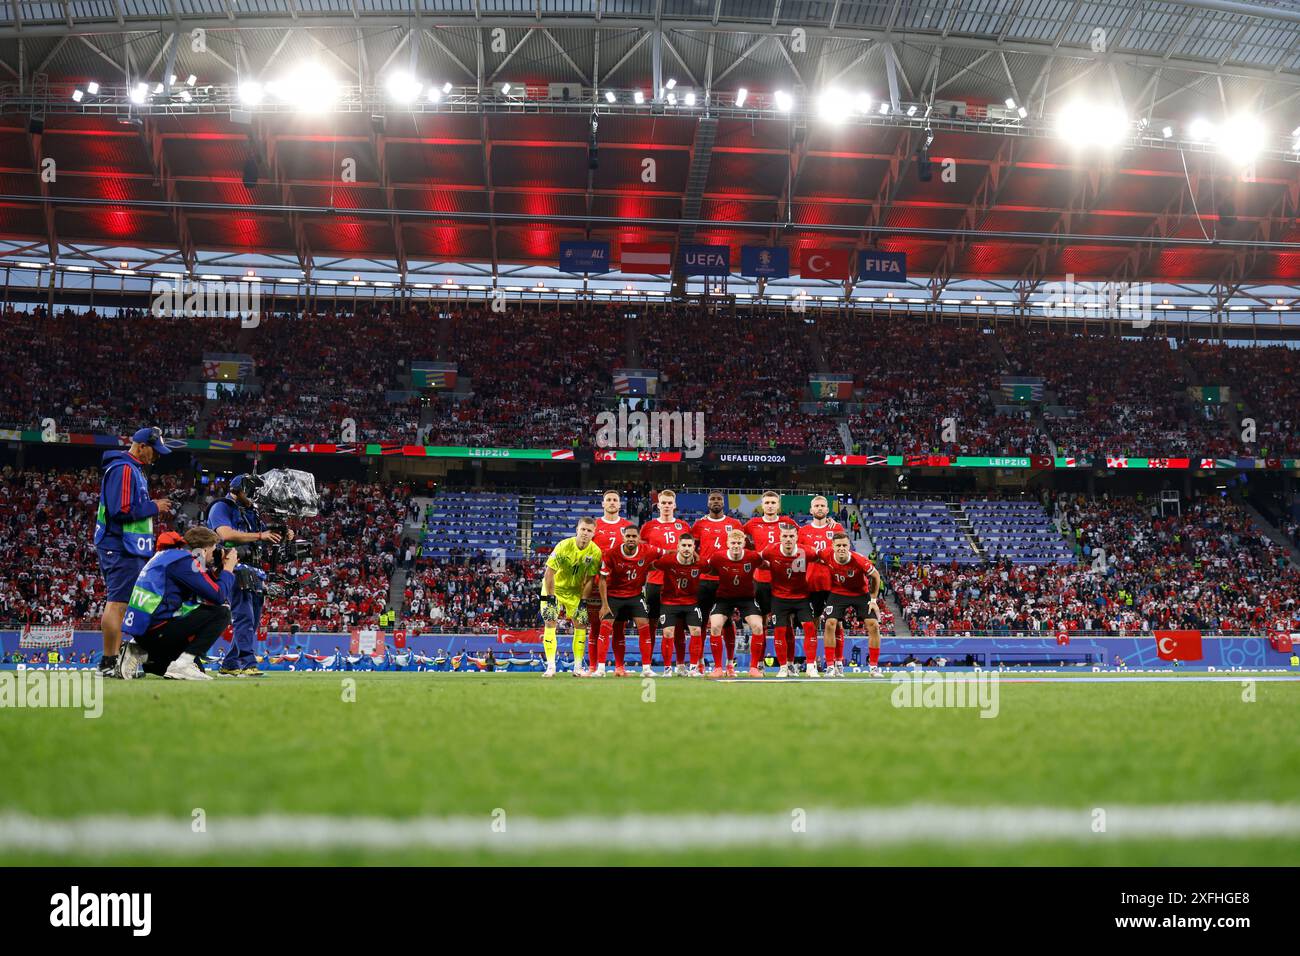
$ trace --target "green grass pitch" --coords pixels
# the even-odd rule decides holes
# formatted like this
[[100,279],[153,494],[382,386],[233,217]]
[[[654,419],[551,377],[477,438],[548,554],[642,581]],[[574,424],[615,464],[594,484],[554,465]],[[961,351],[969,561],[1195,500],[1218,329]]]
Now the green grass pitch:
[[[874,808],[886,820],[892,809],[920,803],[957,807],[1044,806],[1076,810],[1122,804],[1295,803],[1300,796],[1300,748],[1294,746],[1300,684],[1259,682],[1249,703],[1239,683],[1002,683],[997,719],[981,719],[976,710],[895,708],[889,682],[752,684],[658,679],[650,702],[639,678],[590,680],[506,674],[311,673],[181,684],[154,679],[106,683],[103,717],[89,721],[73,710],[0,710],[0,815],[15,811],[59,822],[106,812],[187,820],[200,807],[210,820],[274,813],[395,818],[510,815],[590,821],[571,846],[507,853],[483,849],[296,848],[177,857],[132,850],[126,837],[120,855],[0,849],[0,864],[103,863],[568,863],[1109,864],[1300,864],[1300,832],[1246,840],[1231,838],[962,843],[947,839],[940,827],[930,839],[901,845],[708,847],[675,851],[602,847],[602,819],[629,814],[790,813],[793,808]],[[347,677],[355,678],[355,701],[344,701]]]

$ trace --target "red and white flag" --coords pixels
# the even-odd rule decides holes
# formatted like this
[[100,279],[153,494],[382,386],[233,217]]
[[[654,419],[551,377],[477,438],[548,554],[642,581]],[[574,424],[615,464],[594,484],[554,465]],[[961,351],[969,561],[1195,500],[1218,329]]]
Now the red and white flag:
[[1108,456],[1106,460],[1107,462],[1107,468],[1114,469],[1123,469],[1128,467],[1128,461],[1127,457],[1116,457]]
[[805,278],[844,280],[849,278],[850,250],[829,248],[809,248],[801,250],[800,263],[800,275]]
[[1201,632],[1196,630],[1154,631],[1159,659],[1169,661],[1181,660],[1186,661],[1194,661],[1203,659],[1203,653]]
[[622,243],[620,247],[620,271],[624,273],[659,274],[671,273],[672,245],[668,243]]

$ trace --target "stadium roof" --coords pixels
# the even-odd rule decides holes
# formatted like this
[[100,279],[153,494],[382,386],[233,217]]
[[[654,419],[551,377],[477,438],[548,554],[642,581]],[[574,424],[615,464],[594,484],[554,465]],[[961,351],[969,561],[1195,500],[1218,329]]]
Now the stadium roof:
[[[366,260],[404,274],[447,262],[482,264],[491,277],[510,265],[555,266],[561,238],[598,238],[889,249],[908,252],[909,272],[937,295],[962,276],[1032,287],[1066,277],[1183,284],[1226,295],[1241,287],[1296,284],[1300,171],[1291,131],[1300,125],[1300,9],[1283,2],[1018,0],[457,0],[403,5],[372,0],[13,0],[0,19],[0,177],[0,236],[55,258],[132,246],[193,267],[211,253],[285,257],[310,275],[327,263]],[[336,99],[316,114],[269,96],[255,106],[240,101],[240,84],[282,80],[304,62],[315,62],[339,84]],[[1059,135],[1060,120],[1082,99],[1121,111],[1128,118],[1120,149],[1087,149]],[[1248,112],[1261,123],[1260,158],[1242,166],[1191,126],[1198,117],[1231,132],[1232,118]],[[395,103],[386,86],[398,71],[425,84],[414,102]],[[934,177],[920,182],[917,153],[929,140]],[[597,121],[598,169],[587,169],[593,112]],[[823,116],[819,105],[831,89],[843,93]]]

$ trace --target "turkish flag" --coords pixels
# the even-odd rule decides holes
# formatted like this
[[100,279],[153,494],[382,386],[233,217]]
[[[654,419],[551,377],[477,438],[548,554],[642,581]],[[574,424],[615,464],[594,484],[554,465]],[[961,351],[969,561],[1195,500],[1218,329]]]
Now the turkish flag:
[[394,644],[395,648],[400,649],[404,649],[406,646],[406,634],[405,630],[396,630],[393,632]]
[[1070,642],[1070,638],[1067,630],[1061,629],[1057,634],[1056,641],[1058,645],[1064,646],[1068,646]]
[[1158,629],[1154,634],[1156,639],[1158,656],[1160,660],[1173,661],[1177,660],[1190,661],[1202,660],[1203,654],[1201,632],[1196,630],[1163,631]]
[[800,273],[803,278],[812,278],[842,280],[848,279],[851,251],[847,249],[821,248],[801,249]]

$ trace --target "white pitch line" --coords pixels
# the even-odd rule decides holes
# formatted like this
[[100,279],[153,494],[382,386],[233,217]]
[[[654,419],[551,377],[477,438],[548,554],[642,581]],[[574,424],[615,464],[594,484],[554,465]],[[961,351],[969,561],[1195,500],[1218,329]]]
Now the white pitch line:
[[673,853],[705,849],[765,847],[804,848],[857,847],[909,844],[1019,844],[1037,840],[1103,844],[1115,840],[1294,837],[1300,830],[1300,805],[1229,803],[1104,807],[1104,832],[1097,832],[1095,810],[1037,806],[974,808],[924,804],[858,809],[807,809],[800,832],[798,813],[581,816],[550,818],[503,816],[394,819],[284,814],[206,819],[206,832],[194,833],[190,820],[159,817],[91,816],[63,819],[40,818],[20,813],[0,813],[0,851],[105,856],[140,854],[186,857],[225,852],[248,854],[345,849],[380,851],[417,850],[515,852],[579,849]]

